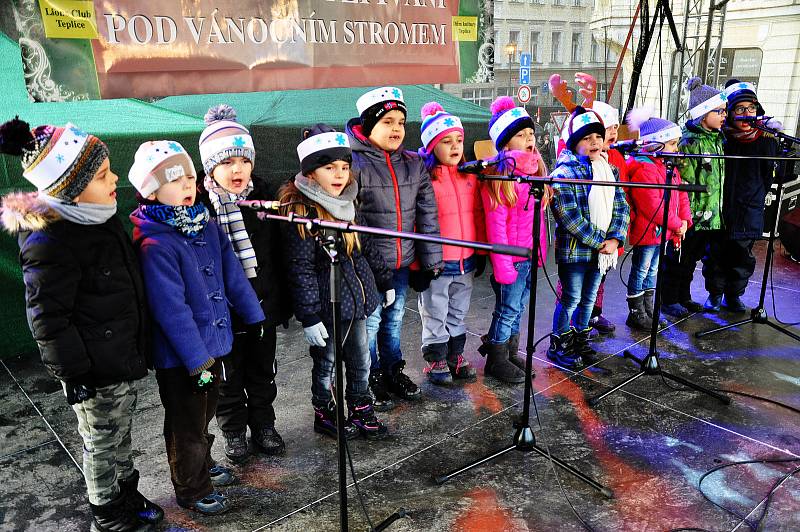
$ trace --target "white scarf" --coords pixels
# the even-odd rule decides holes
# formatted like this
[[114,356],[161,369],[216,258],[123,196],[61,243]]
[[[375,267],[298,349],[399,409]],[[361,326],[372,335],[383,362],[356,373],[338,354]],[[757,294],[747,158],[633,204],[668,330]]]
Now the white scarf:
[[44,193],[40,192],[37,197],[46,203],[64,219],[82,225],[96,225],[103,224],[116,214],[117,208],[117,202],[107,205],[82,202],[79,203],[67,202]]
[[[588,202],[590,218],[590,222],[601,231],[607,232],[611,222],[614,207],[615,187],[609,186],[592,186],[588,196]],[[602,152],[602,157],[591,162],[593,181],[608,182],[616,182],[606,154]],[[603,275],[609,270],[616,267],[617,253],[607,254],[600,253],[598,257],[598,266]]]

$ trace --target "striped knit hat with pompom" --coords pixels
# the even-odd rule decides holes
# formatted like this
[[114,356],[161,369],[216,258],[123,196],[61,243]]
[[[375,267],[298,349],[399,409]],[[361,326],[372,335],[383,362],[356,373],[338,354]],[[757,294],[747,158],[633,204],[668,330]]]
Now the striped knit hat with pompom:
[[237,117],[235,110],[227,104],[220,104],[209,109],[204,118],[207,127],[203,130],[199,142],[199,149],[204,170],[207,175],[211,175],[215,167],[224,160],[233,157],[243,157],[254,163],[255,153],[253,141],[248,129],[236,121]]
[[700,77],[692,77],[687,82],[686,87],[690,94],[689,103],[689,113],[691,118],[695,119],[703,117],[711,111],[725,105],[726,101],[726,96],[720,91],[711,86],[703,85]]
[[421,138],[423,145],[424,152],[428,154],[432,153],[436,145],[439,141],[450,133],[457,132],[463,136],[464,130],[460,119],[457,117],[446,112],[438,102],[429,102],[422,107],[421,114],[422,121],[421,126]]
[[515,106],[513,99],[507,96],[503,96],[496,99],[491,105],[490,110],[492,114],[489,124],[489,134],[495,145],[495,147],[499,152],[503,148],[514,135],[526,128],[534,129],[534,124],[530,116],[524,108]]
[[0,125],[0,152],[20,157],[23,169],[23,176],[36,187],[38,191],[64,201],[71,202],[84,191],[109,154],[107,146],[99,138],[86,133],[69,123],[62,127],[43,125],[31,130],[29,124],[17,118]]

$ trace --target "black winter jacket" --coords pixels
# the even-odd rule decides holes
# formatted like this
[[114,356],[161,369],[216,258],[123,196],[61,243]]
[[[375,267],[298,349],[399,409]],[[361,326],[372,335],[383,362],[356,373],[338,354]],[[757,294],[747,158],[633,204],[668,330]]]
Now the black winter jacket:
[[[723,214],[724,226],[729,237],[735,240],[759,239],[763,232],[763,217],[765,197],[773,182],[776,165],[774,161],[753,159],[726,159],[723,193]],[[777,141],[771,136],[763,135],[751,143],[741,143],[730,137],[726,139],[724,155],[754,156],[776,156],[778,149]]]
[[34,194],[22,193],[8,196],[4,201],[3,223],[8,231],[18,234],[21,264],[26,291],[26,310],[29,326],[38,345],[43,363],[51,375],[63,381],[76,381],[100,387],[146,376],[149,351],[149,324],[144,288],[135,252],[129,236],[116,216],[99,225],[83,225],[63,220]]
[[[281,250],[281,235],[280,222],[259,219],[256,211],[246,208],[241,209],[245,227],[256,254],[257,264],[257,277],[249,279],[261,304],[266,320],[265,326],[273,327],[288,322],[292,315],[290,297],[282,261],[279,257]],[[276,196],[275,188],[257,176],[252,176],[254,189],[246,199],[255,200],[273,200]],[[214,216],[215,212],[207,192],[201,189],[200,199]],[[237,331],[245,327],[234,313],[234,327]]]
[[[295,315],[305,328],[320,322],[330,331],[333,321],[330,300],[330,259],[311,236],[301,237],[297,226],[292,224],[282,224],[283,247],[283,258],[287,270]],[[342,243],[339,247],[341,281],[341,319],[346,323],[353,319],[364,319],[371,314],[383,300],[381,294],[392,288],[393,274],[386,264],[373,240],[367,235],[359,235],[361,242],[361,251],[354,249],[352,255],[348,256]],[[313,207],[308,206],[311,218],[316,217]]]
[[[439,235],[438,209],[428,171],[419,155],[401,148],[390,154],[372,145],[361,132],[359,118],[353,118],[347,125],[347,132],[351,139],[352,157],[352,170],[359,184],[359,222],[372,227],[434,235]],[[374,243],[390,268],[397,269],[411,265],[415,258],[419,260],[422,270],[430,270],[443,267],[442,245],[405,239],[375,238]]]

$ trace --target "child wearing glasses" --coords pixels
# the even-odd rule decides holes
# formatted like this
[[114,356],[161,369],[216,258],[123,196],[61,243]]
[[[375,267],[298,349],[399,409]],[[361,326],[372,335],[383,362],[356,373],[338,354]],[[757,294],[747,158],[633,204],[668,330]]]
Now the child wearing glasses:
[[[741,300],[756,264],[752,251],[755,240],[761,237],[764,229],[763,213],[765,196],[772,184],[776,165],[775,161],[760,159],[725,159],[724,201],[722,211],[725,238],[710,242],[711,249],[720,259],[712,273],[709,293],[716,307],[723,306],[730,312],[745,312],[747,309]],[[736,117],[764,115],[764,111],[757,98],[754,85],[733,79],[727,82],[725,92],[728,114],[723,126],[725,137],[724,155],[747,156],[777,156],[778,144],[774,136],[754,127],[751,122],[736,120]],[[767,122],[767,126],[781,128],[781,124]]]
[[[719,257],[712,253],[707,253],[709,243],[722,237],[722,215],[723,187],[725,166],[722,159],[708,159],[687,158],[680,160],[679,169],[683,182],[707,186],[706,193],[694,193],[689,195],[692,220],[682,242],[678,241],[674,247],[668,247],[665,259],[665,269],[661,311],[668,316],[678,319],[703,310],[704,306],[694,301],[691,296],[691,285],[697,261],[703,259],[703,275],[709,296],[704,308],[718,311],[720,303],[717,295],[714,273],[719,270]],[[684,125],[678,150],[688,154],[709,153],[719,155],[723,154],[723,136],[721,131],[726,115],[725,97],[719,90],[707,85],[703,85],[699,77],[693,77],[686,82],[689,93],[689,119]]]

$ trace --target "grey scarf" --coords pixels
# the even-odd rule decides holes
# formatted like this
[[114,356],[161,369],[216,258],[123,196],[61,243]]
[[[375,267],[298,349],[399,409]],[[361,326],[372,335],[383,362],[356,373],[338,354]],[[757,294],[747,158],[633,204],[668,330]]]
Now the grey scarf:
[[315,181],[307,177],[300,173],[295,176],[295,185],[305,196],[317,203],[331,214],[335,218],[339,220],[352,222],[355,218],[355,207],[354,202],[357,196],[358,191],[358,187],[355,181],[345,187],[342,192],[338,197],[331,196]]
[[255,278],[257,274],[257,260],[255,252],[245,227],[242,215],[236,201],[245,199],[255,189],[251,179],[244,191],[238,195],[229,192],[217,184],[210,175],[204,179],[204,184],[217,216],[217,222],[228,237],[237,256],[248,278]]
[[44,193],[39,193],[38,198],[44,202],[54,210],[64,219],[82,225],[98,225],[104,223],[117,213],[117,204],[106,205],[87,203],[83,202],[79,203],[68,202],[51,196]]

